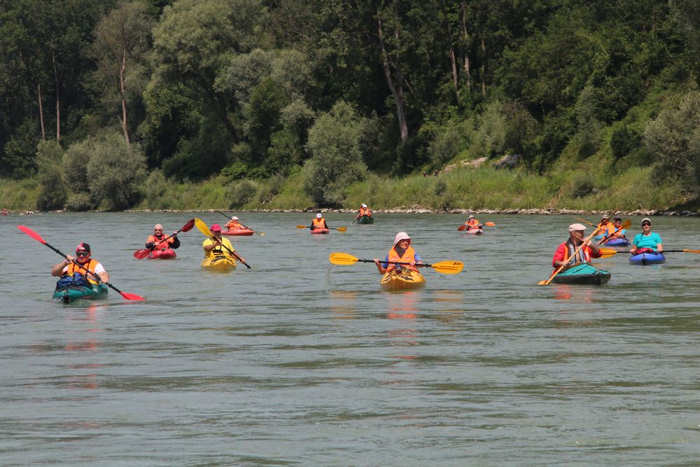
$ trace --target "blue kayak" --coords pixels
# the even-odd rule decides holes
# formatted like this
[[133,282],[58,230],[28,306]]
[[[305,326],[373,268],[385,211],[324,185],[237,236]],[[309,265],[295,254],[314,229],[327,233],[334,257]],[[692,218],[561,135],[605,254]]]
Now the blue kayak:
[[613,238],[603,243],[604,246],[621,247],[629,246],[629,240],[625,238]]
[[665,262],[665,256],[661,253],[644,253],[636,255],[630,257],[629,260],[630,263],[636,265],[645,265],[660,264]]
[[602,285],[608,282],[611,276],[610,272],[596,268],[589,263],[582,263],[568,268],[555,276],[551,281],[555,283],[572,284]]

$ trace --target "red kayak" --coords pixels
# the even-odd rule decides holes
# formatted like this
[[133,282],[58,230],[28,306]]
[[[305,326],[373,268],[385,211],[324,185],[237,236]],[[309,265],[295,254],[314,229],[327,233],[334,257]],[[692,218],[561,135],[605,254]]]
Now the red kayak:
[[463,233],[468,234],[475,235],[479,235],[483,234],[483,229],[478,228],[476,229],[469,229],[464,231]]
[[176,253],[173,249],[169,248],[162,250],[153,250],[149,253],[148,258],[151,259],[173,259],[176,257]]
[[222,235],[229,236],[252,236],[254,233],[254,231],[249,229],[237,229],[235,230],[230,230],[222,231]]
[[314,229],[310,231],[312,235],[313,234],[329,234],[329,229],[322,228],[320,229]]

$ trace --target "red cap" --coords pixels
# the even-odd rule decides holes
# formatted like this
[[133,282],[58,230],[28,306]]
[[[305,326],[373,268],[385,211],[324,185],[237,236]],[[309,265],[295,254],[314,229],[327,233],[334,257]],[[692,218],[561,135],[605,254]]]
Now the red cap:
[[212,224],[210,228],[210,231],[215,232],[221,232],[222,230],[220,225],[218,224]]
[[90,245],[84,242],[81,242],[76,248],[76,253],[79,251],[87,251],[89,254],[90,252]]

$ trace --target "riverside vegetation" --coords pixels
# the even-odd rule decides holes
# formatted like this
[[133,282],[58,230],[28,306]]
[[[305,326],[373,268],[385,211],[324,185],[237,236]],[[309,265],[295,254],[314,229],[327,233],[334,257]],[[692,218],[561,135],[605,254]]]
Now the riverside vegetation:
[[[2,208],[88,210],[229,208],[233,209],[354,208],[364,201],[377,209],[418,206],[435,210],[464,208],[645,209],[697,210],[700,186],[700,13],[691,0],[555,0],[385,1],[354,4],[300,0],[135,0],[21,0],[4,2],[0,10],[0,162]],[[507,169],[496,167],[503,155],[515,156]]]

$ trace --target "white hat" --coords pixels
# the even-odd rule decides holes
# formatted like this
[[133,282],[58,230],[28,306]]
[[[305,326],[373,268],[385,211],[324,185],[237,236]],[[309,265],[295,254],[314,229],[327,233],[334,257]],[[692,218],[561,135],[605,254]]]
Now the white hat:
[[395,237],[394,240],[393,244],[394,246],[398,243],[403,240],[411,240],[411,237],[405,232],[398,232]]
[[642,225],[646,222],[648,222],[651,226],[652,222],[651,219],[646,217],[642,219],[640,224],[642,224]]
[[604,213],[603,215],[602,213],[601,219],[610,219],[610,215],[606,213]]
[[363,203],[362,202],[361,207],[366,208],[367,208],[367,205]]
[[474,218],[475,216],[472,214],[471,214],[467,217],[470,219]]
[[232,220],[238,220],[240,219],[236,216],[232,216],[231,219]]
[[317,213],[316,216],[316,218],[321,218],[323,217],[322,213]]
[[569,225],[568,230],[569,232],[578,231],[583,231],[587,228],[582,224],[578,223],[574,223],[574,224]]

